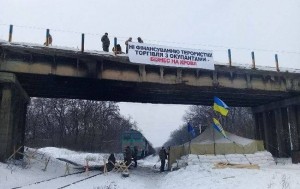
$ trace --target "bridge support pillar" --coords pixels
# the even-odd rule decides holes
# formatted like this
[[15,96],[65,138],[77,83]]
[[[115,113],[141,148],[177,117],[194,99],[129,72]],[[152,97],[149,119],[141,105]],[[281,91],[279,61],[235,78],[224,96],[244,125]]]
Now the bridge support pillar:
[[264,111],[263,114],[265,137],[265,143],[266,149],[271,152],[274,156],[278,156],[278,140],[277,136],[276,127],[275,122],[276,124],[275,116],[275,112],[273,111]]
[[[271,152],[274,156],[279,157],[291,157],[292,153],[300,153],[300,97],[296,97],[292,98],[279,101],[257,107],[252,108],[253,112],[255,116],[255,122],[256,126],[255,128],[256,138],[264,140],[265,146],[267,150]],[[300,163],[300,157],[299,160]]]
[[263,117],[262,113],[256,113],[254,114],[255,122],[255,139],[258,140],[265,140],[265,134],[263,121]]
[[290,134],[291,138],[292,150],[297,151],[299,151],[299,118],[300,120],[299,113],[299,106],[289,106],[288,109],[289,127],[291,135]]
[[297,138],[298,146],[298,151],[300,151],[300,105],[298,105],[297,107],[296,105],[296,110],[297,110],[296,114],[297,122],[296,122],[298,134],[297,132],[298,136],[295,138]]
[[[4,162],[11,154],[13,154],[14,150],[24,145],[25,128],[26,112],[27,105],[29,101],[29,97],[20,85],[15,75],[11,73],[0,72],[0,161]],[[17,155],[16,158],[22,157]]]
[[277,142],[278,146],[277,145],[278,153],[278,157],[286,157],[287,155],[287,150],[286,141],[285,137],[281,137],[286,135],[286,130],[285,132],[284,128],[288,128],[287,124],[287,120],[283,117],[286,116],[286,108],[278,108],[274,110],[275,116],[276,135]]

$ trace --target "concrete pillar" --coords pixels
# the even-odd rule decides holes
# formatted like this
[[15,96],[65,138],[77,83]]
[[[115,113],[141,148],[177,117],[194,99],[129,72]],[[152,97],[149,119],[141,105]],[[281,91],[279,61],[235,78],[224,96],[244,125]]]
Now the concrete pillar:
[[257,140],[259,140],[260,136],[260,132],[258,131],[260,131],[259,127],[260,129],[259,120],[259,114],[257,113],[253,113],[254,117],[253,115],[255,121],[254,138]]
[[285,147],[283,148],[284,152],[284,157],[290,157],[291,153],[291,150],[290,135],[289,123],[288,116],[288,109],[289,108],[286,107],[282,108],[282,120],[283,128],[282,126],[283,131],[281,135],[281,137],[283,141],[283,143]]
[[264,138],[264,142],[266,150],[270,151],[269,139],[268,128],[268,112],[263,112],[262,115],[263,122]]
[[297,125],[298,137],[297,135],[298,141],[297,139],[299,146],[299,152],[300,150],[300,105],[296,106],[296,111],[297,109],[296,113]]
[[13,150],[12,142],[13,130],[13,119],[12,100],[12,90],[8,87],[3,87],[1,88],[2,92],[1,102],[0,111],[0,161],[4,162],[6,158],[9,157]]
[[254,133],[256,135],[254,136],[256,140],[263,140],[263,141],[265,140],[265,136],[264,136],[265,134],[263,122],[263,117],[262,113],[254,113],[255,125],[255,129]]
[[[29,98],[26,93],[21,87],[15,75],[10,73],[6,73],[0,72],[0,161],[4,162],[9,156],[13,154],[14,150],[24,145],[25,127],[26,113],[27,103],[29,102]],[[21,158],[21,156],[17,156],[16,158]]]
[[288,109],[288,117],[290,133],[291,138],[292,150],[297,151],[299,150],[299,144],[298,135],[299,137],[297,122],[297,107],[295,106],[289,106]]
[[274,110],[275,116],[275,122],[277,138],[278,150],[278,157],[285,157],[286,147],[282,136],[283,134],[283,126],[282,109],[280,108],[276,108],[278,109]]
[[278,147],[278,143],[277,139],[278,137],[276,131],[276,124],[275,111],[273,110],[268,112],[268,133],[269,139],[270,151],[274,156],[278,157],[279,155]]
[[[280,101],[252,108],[252,112],[257,114],[262,113],[263,124],[264,132],[264,142],[267,150],[276,156],[274,149],[276,149],[279,157],[290,157],[292,148],[291,147],[291,143],[293,146],[293,151],[300,151],[300,96]],[[259,125],[259,116],[256,116],[256,124]]]

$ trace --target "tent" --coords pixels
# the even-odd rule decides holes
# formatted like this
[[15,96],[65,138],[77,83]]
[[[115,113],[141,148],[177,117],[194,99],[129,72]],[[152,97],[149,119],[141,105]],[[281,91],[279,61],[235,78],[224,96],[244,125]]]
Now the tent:
[[212,127],[208,127],[205,131],[195,138],[191,140],[191,141],[179,146],[172,146],[170,149],[170,156],[169,163],[173,163],[182,156],[189,154],[205,155],[206,154],[223,154],[221,155],[230,154],[252,154],[258,151],[264,151],[263,141],[250,139],[238,136],[234,134],[225,131],[228,138],[224,138],[224,136]]

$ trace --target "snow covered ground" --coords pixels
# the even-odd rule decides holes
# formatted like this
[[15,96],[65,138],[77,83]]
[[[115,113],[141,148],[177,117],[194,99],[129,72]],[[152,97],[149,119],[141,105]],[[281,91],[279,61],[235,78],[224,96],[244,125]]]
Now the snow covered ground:
[[[253,189],[300,189],[300,164],[291,164],[291,159],[280,159],[276,160],[277,164],[268,157],[262,159],[268,159],[268,162],[264,161],[259,169],[232,168],[216,169],[212,160],[212,157],[206,156],[206,161],[198,161],[204,159],[203,155],[200,159],[197,155],[190,155],[182,158],[179,162],[181,168],[175,171],[160,173],[158,170],[160,164],[157,156],[150,156],[143,160],[138,160],[138,167],[130,169],[130,177],[122,177],[121,173],[113,172],[104,175],[100,170],[85,172],[74,165],[70,165],[69,175],[65,176],[66,170],[66,163],[55,158],[62,158],[67,159],[80,165],[85,165],[87,158],[89,161],[89,165],[99,165],[103,164],[103,159],[107,158],[109,154],[97,154],[77,152],[63,149],[49,147],[40,149],[36,152],[32,149],[27,150],[27,154],[34,155],[34,159],[18,162],[19,165],[0,163],[0,189],[16,188],[45,189],[61,188],[80,189],[84,188],[93,189],[178,189],[186,188],[191,189],[201,188],[208,189],[230,189],[234,188]],[[242,156],[233,154],[227,157],[237,160]],[[48,159],[49,161],[46,171],[45,166]],[[121,159],[122,155],[117,155],[117,159]],[[264,154],[268,155],[267,151],[259,154]]]

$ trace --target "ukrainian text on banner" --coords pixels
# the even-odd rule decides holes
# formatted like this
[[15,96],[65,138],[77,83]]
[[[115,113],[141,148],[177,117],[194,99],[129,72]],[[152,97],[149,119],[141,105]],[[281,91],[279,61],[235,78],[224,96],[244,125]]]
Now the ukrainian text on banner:
[[208,50],[200,50],[181,48],[163,46],[151,44],[137,43],[129,43],[129,51],[128,53],[130,62],[137,63],[157,65],[166,66],[180,67],[191,68],[200,68],[214,70],[214,64],[212,51]]

